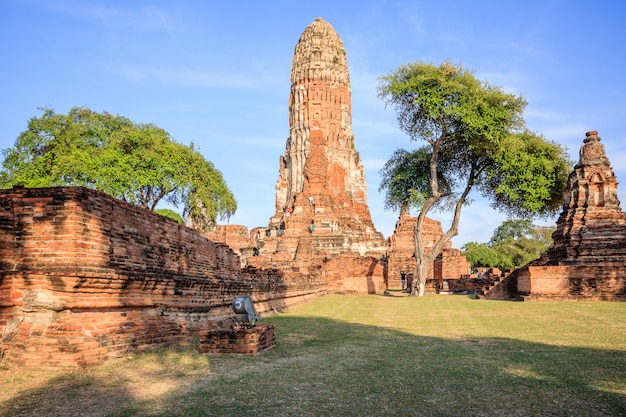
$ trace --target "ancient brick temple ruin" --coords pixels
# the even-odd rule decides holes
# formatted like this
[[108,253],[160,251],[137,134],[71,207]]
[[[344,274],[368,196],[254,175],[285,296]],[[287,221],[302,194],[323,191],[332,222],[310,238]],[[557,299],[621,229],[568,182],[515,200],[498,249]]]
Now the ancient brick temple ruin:
[[621,209],[617,194],[617,181],[597,132],[589,131],[580,150],[580,159],[569,176],[564,199],[563,211],[558,219],[556,230],[553,234],[554,246],[545,256],[514,272],[487,294],[487,298],[537,300],[541,299],[602,300],[626,300],[626,215]]
[[[400,269],[412,272],[414,267],[412,223],[416,220],[405,213],[401,214],[391,246],[374,227],[367,203],[367,187],[363,165],[356,150],[352,126],[350,81],[345,49],[339,36],[330,24],[319,17],[305,29],[295,48],[291,73],[291,91],[289,97],[289,131],[285,153],[279,160],[279,177],[276,184],[275,214],[270,218],[268,227],[253,229],[248,243],[243,238],[248,230],[241,226],[220,226],[208,236],[212,239],[227,243],[241,252],[246,264],[260,268],[267,268],[307,270],[311,274],[321,274],[328,283],[330,291],[382,293],[390,284],[400,286]],[[444,272],[454,278],[468,272],[469,265],[461,254],[448,247],[440,259],[450,260],[443,265],[453,266]],[[425,232],[434,240],[442,236],[441,223],[428,219]],[[441,279],[442,265],[435,269],[440,273],[431,275]]]
[[301,268],[325,277],[331,291],[383,292],[385,288],[385,261],[386,243],[383,236],[374,227],[366,200],[367,190],[364,169],[355,145],[351,119],[351,91],[346,54],[343,43],[331,25],[319,18],[305,29],[295,48],[291,72],[291,91],[289,97],[289,132],[285,152],[279,159],[279,177],[276,184],[275,214],[271,217],[267,228],[256,232],[258,255],[248,259],[250,265],[265,268]]
[[[409,210],[402,210],[395,227],[393,235],[389,238],[388,255],[388,282],[390,286],[397,287],[401,285],[400,278],[403,270],[410,279],[415,267],[414,226],[418,218],[410,216]],[[426,292],[433,292],[446,291],[456,288],[467,290],[459,280],[460,276],[466,276],[470,273],[471,265],[461,253],[459,249],[452,248],[452,242],[448,242],[445,248],[433,264],[426,282]],[[443,234],[441,222],[426,217],[422,227],[422,237],[425,250],[431,250]]]
[[[230,303],[236,295],[251,295],[259,314],[269,314],[332,292],[381,293],[394,284],[399,287],[399,269],[411,267],[412,233],[407,233],[414,219],[403,212],[390,245],[373,225],[366,198],[367,190],[363,165],[356,150],[352,131],[349,75],[344,45],[332,26],[318,18],[303,33],[294,51],[289,102],[290,134],[279,162],[275,210],[266,227],[251,229],[235,225],[219,226],[207,236],[172,220],[93,190],[80,187],[0,190],[0,356],[16,365],[38,367],[79,367],[100,362],[128,351],[173,342],[185,336],[223,328],[234,317]],[[452,278],[466,272],[467,266],[460,252],[447,248],[432,275],[450,274]],[[430,238],[442,235],[439,222],[428,221]]]
[[100,362],[128,351],[172,342],[188,335],[220,327],[232,320],[231,302],[236,295],[252,295],[259,313],[264,314],[314,299],[327,293],[327,284],[315,276],[304,275],[296,271],[259,270],[250,267],[242,269],[239,255],[226,245],[210,241],[195,230],[179,225],[175,221],[93,190],[80,187],[0,190],[0,356],[15,364],[33,367],[78,367]]

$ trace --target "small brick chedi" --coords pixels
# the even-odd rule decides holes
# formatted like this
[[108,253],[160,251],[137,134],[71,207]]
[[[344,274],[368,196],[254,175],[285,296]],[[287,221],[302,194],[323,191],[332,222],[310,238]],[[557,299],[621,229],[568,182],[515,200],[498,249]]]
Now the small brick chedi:
[[563,210],[557,221],[556,230],[553,234],[554,246],[545,256],[512,273],[498,288],[494,288],[487,298],[507,298],[520,297],[527,300],[540,299],[563,299],[626,300],[626,215],[622,212],[617,195],[617,181],[597,131],[589,131],[580,150],[580,159],[569,176],[564,199]]

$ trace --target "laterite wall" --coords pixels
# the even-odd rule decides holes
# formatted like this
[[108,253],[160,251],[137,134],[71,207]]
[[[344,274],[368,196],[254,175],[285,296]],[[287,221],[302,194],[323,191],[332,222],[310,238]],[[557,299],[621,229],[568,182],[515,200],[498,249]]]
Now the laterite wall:
[[515,270],[493,290],[487,295],[487,299],[509,299],[520,298],[526,301],[539,300],[575,300],[598,301],[626,301],[626,277],[624,273],[624,265],[607,263],[603,265],[569,265],[539,266],[529,265]]
[[276,311],[326,293],[326,284],[315,277],[304,277],[297,273],[284,273],[273,270],[240,269],[240,258],[228,246],[210,241],[195,231],[159,215],[95,191],[80,187],[0,190],[0,351],[8,361],[23,366],[52,367],[77,367],[100,362],[128,351],[171,342],[189,333],[218,327],[233,316],[230,306],[233,296],[251,294],[260,313]]

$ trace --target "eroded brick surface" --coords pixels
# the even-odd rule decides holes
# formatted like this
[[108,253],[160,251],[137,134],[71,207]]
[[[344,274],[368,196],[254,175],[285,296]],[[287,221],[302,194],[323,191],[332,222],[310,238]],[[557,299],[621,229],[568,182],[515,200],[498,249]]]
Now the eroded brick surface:
[[273,269],[241,268],[240,256],[227,245],[210,241],[199,233],[166,218],[95,191],[79,187],[0,190],[0,263],[0,309],[1,349],[8,360],[19,365],[43,367],[78,367],[100,362],[128,351],[172,342],[191,332],[218,327],[232,318],[231,302],[235,295],[252,295],[259,313],[275,311],[309,300],[327,292],[327,284],[314,275],[303,278],[298,271],[283,272]]
[[[247,242],[239,231],[226,233],[224,228],[208,236],[226,243],[241,252],[244,264],[262,268],[275,268],[281,270],[295,270],[322,276],[332,291],[372,293],[382,293],[390,283],[400,285],[399,271],[403,269],[412,272],[415,265],[412,225],[415,219],[405,216],[400,217],[396,230],[388,243],[374,226],[366,200],[367,188],[364,168],[357,150],[351,123],[352,116],[350,83],[346,53],[343,43],[333,27],[319,17],[306,28],[296,45],[292,65],[289,101],[289,132],[285,152],[279,159],[279,177],[276,183],[275,213],[269,220],[267,227],[253,229]],[[454,277],[467,272],[467,264],[461,253],[447,248],[438,264],[439,275],[448,274]],[[442,236],[440,223],[427,218],[425,236],[429,242]]]
[[626,300],[626,215],[622,212],[617,195],[617,181],[597,131],[591,131],[586,134],[583,145],[580,149],[580,159],[569,176],[562,211],[557,221],[556,230],[553,235],[554,246],[545,256],[514,272],[507,279],[515,280],[516,293],[500,290],[490,294],[487,298],[512,298],[521,296],[528,300],[549,299]]

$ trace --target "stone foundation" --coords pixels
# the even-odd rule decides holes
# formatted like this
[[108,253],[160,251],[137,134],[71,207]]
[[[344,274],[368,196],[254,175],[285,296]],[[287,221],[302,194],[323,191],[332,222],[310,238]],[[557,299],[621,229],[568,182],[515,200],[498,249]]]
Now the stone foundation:
[[200,352],[210,354],[230,354],[251,355],[255,356],[260,353],[276,346],[276,330],[274,324],[258,324],[253,327],[239,327],[233,326],[229,329],[223,329],[204,331],[200,333]]
[[526,301],[537,300],[577,300],[610,301],[626,301],[626,278],[623,273],[624,266],[586,266],[582,265],[570,266],[536,266],[530,265],[516,272],[518,294]]

